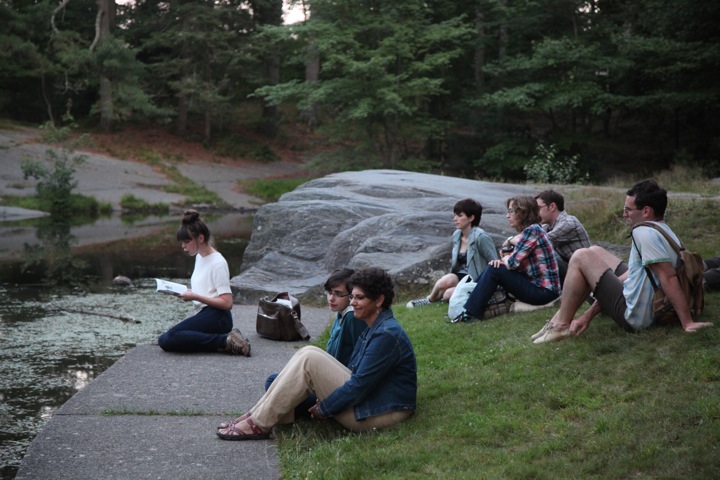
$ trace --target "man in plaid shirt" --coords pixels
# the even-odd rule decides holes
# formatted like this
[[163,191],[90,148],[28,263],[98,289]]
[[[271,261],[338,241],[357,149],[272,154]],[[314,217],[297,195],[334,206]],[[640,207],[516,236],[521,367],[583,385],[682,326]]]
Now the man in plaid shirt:
[[543,226],[555,250],[560,276],[561,283],[564,283],[568,265],[573,252],[581,248],[586,248],[590,247],[589,237],[584,227],[576,217],[568,214],[564,209],[564,199],[563,195],[553,190],[546,190],[535,196]]

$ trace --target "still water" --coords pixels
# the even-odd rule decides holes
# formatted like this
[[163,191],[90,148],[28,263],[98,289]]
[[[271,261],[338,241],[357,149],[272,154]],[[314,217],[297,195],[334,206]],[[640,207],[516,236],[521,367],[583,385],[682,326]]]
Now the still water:
[[[16,224],[0,223],[0,384],[0,476],[3,480],[14,478],[25,451],[35,435],[61,405],[136,345],[154,342],[158,335],[187,315],[192,306],[175,298],[155,292],[154,276],[187,283],[195,261],[185,256],[174,238],[178,223],[174,217],[139,220],[137,226],[118,218],[80,225],[48,225],[47,219]],[[218,249],[229,262],[231,275],[238,275],[242,255],[249,239],[252,225],[252,216],[233,214],[207,218]],[[112,280],[117,274],[132,278],[132,287],[114,286]],[[22,230],[27,237],[21,243],[16,236]],[[103,241],[103,237],[114,228],[116,233]]]

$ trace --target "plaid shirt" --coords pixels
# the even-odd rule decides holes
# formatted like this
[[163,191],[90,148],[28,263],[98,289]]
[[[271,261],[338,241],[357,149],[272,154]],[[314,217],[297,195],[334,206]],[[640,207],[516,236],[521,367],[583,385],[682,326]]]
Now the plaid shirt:
[[537,224],[533,224],[524,229],[513,252],[508,258],[507,263],[510,269],[521,273],[537,286],[551,290],[559,295],[561,291],[558,268],[553,247],[545,231]]
[[548,237],[552,243],[556,254],[560,256],[565,262],[569,262],[571,256],[577,249],[590,247],[589,237],[583,226],[575,216],[569,215],[566,211],[562,211],[556,220],[552,225],[546,225],[545,228]]

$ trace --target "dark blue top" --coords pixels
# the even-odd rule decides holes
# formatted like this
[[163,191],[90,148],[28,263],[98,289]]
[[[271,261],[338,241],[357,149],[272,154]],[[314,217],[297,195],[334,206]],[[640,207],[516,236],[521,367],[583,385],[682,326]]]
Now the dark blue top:
[[395,411],[408,410],[413,412],[416,408],[417,380],[416,360],[412,344],[406,333],[394,317],[392,310],[386,310],[380,314],[374,324],[365,330],[356,345],[348,367],[351,371],[351,378],[320,403],[319,407],[323,415],[332,416],[353,406],[356,420],[360,421],[368,417]]
[[368,326],[363,321],[354,317],[352,307],[348,307],[342,313],[338,312],[330,331],[330,337],[328,341],[326,351],[331,355],[340,361],[343,365],[348,366],[356,343],[360,336]]

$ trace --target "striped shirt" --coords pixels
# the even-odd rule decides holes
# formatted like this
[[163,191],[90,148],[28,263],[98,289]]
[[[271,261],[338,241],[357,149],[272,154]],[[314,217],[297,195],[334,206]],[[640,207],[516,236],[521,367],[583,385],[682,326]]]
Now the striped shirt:
[[547,235],[550,240],[557,255],[566,262],[569,262],[571,256],[577,249],[590,247],[590,241],[587,233],[583,226],[575,216],[569,215],[566,211],[562,211],[554,223],[546,227]]

